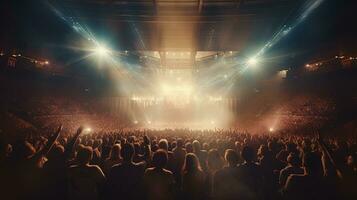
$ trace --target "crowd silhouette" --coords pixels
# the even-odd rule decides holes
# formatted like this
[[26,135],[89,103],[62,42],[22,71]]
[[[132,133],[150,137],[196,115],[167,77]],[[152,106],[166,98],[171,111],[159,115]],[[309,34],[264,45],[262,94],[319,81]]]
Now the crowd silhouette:
[[192,130],[184,129],[144,130],[128,129],[111,132],[85,133],[81,126],[74,134],[62,133],[62,125],[57,130],[47,134],[29,135],[22,139],[14,141],[1,140],[0,153],[1,199],[84,199],[88,200],[123,199],[157,200],[166,199],[288,199],[356,199],[356,138],[343,139],[328,137],[323,137],[319,134],[310,134],[310,136],[301,136],[284,133],[284,135],[258,134],[251,134],[234,130]]

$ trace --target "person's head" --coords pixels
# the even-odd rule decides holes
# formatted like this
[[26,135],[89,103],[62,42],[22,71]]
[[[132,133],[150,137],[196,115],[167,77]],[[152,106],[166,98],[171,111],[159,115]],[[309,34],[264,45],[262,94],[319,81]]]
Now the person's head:
[[134,148],[134,154],[137,155],[141,153],[141,147],[139,143],[137,142],[136,142],[133,144]]
[[84,165],[89,163],[92,159],[93,155],[93,151],[92,147],[88,146],[84,146],[80,148],[79,149],[77,155],[77,159],[79,163],[79,164]]
[[168,151],[168,141],[165,139],[161,139],[158,144],[159,148],[160,149],[164,149],[162,150]]
[[93,149],[100,147],[102,143],[102,140],[100,139],[98,139],[94,141],[93,145]]
[[227,149],[225,152],[225,159],[229,166],[237,166],[239,158],[238,159],[238,155],[234,150],[230,149]]
[[61,145],[54,145],[51,150],[48,154],[48,156],[47,156],[49,160],[60,158],[63,155],[64,151],[64,147]]
[[150,145],[150,140],[148,136],[146,134],[143,138],[144,145]]
[[290,142],[286,144],[286,147],[285,147],[288,152],[295,152],[297,148],[297,145],[294,143]]
[[193,151],[195,152],[199,152],[201,150],[201,146],[199,141],[198,140],[194,140],[192,144],[193,146]]
[[350,166],[354,167],[355,163],[355,159],[353,155],[349,155],[347,158],[347,165]]
[[120,151],[121,157],[122,157],[124,161],[132,161],[133,156],[135,152],[133,145],[129,143],[125,143],[122,147]]
[[276,141],[274,140],[270,140],[268,143],[267,148],[269,151],[276,152],[278,148],[278,145]]
[[322,174],[322,168],[321,161],[318,156],[317,157],[314,153],[306,152],[308,153],[304,153],[303,160],[303,166],[305,169],[305,173],[315,175]]
[[197,171],[201,171],[201,169],[200,164],[196,155],[192,153],[188,153],[187,155],[186,153],[185,161],[183,167],[183,172],[190,172]]
[[14,144],[13,149],[12,156],[16,159],[21,159],[19,160],[26,159],[32,156],[36,151],[33,145],[30,143],[26,141],[18,141]]
[[269,152],[269,150],[267,146],[265,145],[260,145],[259,149],[258,150],[258,155],[261,156],[266,156]]
[[193,153],[193,147],[192,143],[188,142],[185,144],[185,146],[186,152],[189,153]]
[[312,150],[311,145],[311,141],[307,139],[304,139],[302,143],[303,152],[306,153],[313,151]]
[[12,149],[12,146],[9,144],[5,143],[5,142],[0,140],[1,141],[0,144],[0,159],[1,157],[5,157],[7,156],[11,153]]
[[151,150],[154,152],[156,152],[159,148],[157,144],[155,144],[151,146]]
[[168,156],[166,151],[162,149],[160,149],[156,151],[153,156],[153,165],[156,169],[157,168],[161,169],[165,167],[168,161]]
[[217,149],[212,149],[208,152],[207,163],[207,164],[211,171],[212,170],[214,171],[220,169],[223,165],[223,161]]
[[255,158],[255,154],[253,148],[252,148],[249,146],[244,146],[241,153],[242,158],[247,162],[252,162]]
[[169,149],[173,150],[174,149],[177,147],[177,143],[178,142],[174,141],[169,144],[171,144]]
[[298,155],[294,153],[290,153],[287,158],[287,160],[288,164],[289,164],[296,167],[300,166],[301,162],[301,161]]
[[209,150],[209,144],[207,143],[203,143],[203,149],[207,151]]
[[177,141],[177,146],[178,148],[182,148],[184,143],[183,144],[183,140],[180,138],[178,138]]
[[120,156],[120,148],[121,150],[120,144],[114,144],[111,149],[110,154],[110,158],[113,159],[118,159]]

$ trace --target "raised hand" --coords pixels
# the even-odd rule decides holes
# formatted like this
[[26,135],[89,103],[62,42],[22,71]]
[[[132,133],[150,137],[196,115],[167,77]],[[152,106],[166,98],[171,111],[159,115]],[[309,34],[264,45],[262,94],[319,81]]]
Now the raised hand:
[[80,135],[83,131],[84,127],[83,129],[83,126],[81,126],[77,129],[76,133],[72,139],[68,142],[66,147],[65,150],[65,158],[68,159],[70,155],[70,154],[73,150],[74,146]]

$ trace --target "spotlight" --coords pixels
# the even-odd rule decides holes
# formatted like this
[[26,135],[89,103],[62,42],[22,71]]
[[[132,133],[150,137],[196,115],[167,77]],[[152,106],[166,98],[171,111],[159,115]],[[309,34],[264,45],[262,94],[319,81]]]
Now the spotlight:
[[45,61],[44,64],[47,65],[49,64],[49,61]]
[[153,123],[149,120],[149,121],[146,122],[149,124]]
[[88,127],[89,128],[86,128],[82,131],[84,131],[84,134],[88,134],[92,132],[92,129]]
[[269,129],[269,132],[273,132],[274,130],[273,126],[272,128],[271,126]]
[[259,62],[257,58],[256,57],[253,57],[249,58],[247,62],[250,66],[254,66]]
[[138,124],[138,121],[136,120],[132,122],[135,124]]
[[98,46],[95,50],[96,53],[100,56],[104,56],[108,54],[109,52],[109,50],[103,46]]

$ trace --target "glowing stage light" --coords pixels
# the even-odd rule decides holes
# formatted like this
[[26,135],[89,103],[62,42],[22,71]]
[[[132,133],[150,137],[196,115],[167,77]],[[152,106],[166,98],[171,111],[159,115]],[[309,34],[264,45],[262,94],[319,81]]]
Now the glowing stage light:
[[45,61],[44,64],[47,65],[49,64],[49,61]]
[[149,121],[146,122],[149,124],[153,123],[149,120]]
[[215,121],[211,120],[210,124],[211,123],[213,126],[215,123]]
[[[190,95],[193,91],[193,86],[189,84],[174,85],[166,83],[163,83],[161,86],[161,95],[168,96],[179,95],[177,94],[186,95]],[[177,79],[180,80],[182,79]]]
[[249,58],[247,62],[249,64],[247,65],[253,66],[257,65],[259,61],[258,60],[256,57],[253,57]]
[[271,126],[269,129],[269,132],[273,132],[274,130],[273,126],[272,128]]
[[92,131],[92,129],[88,127],[89,128],[85,128],[83,131],[84,134],[90,134]]
[[110,51],[106,48],[103,46],[98,46],[95,50],[96,53],[100,56],[104,56],[108,55]]
[[136,120],[133,121],[134,124],[138,124],[138,121]]

